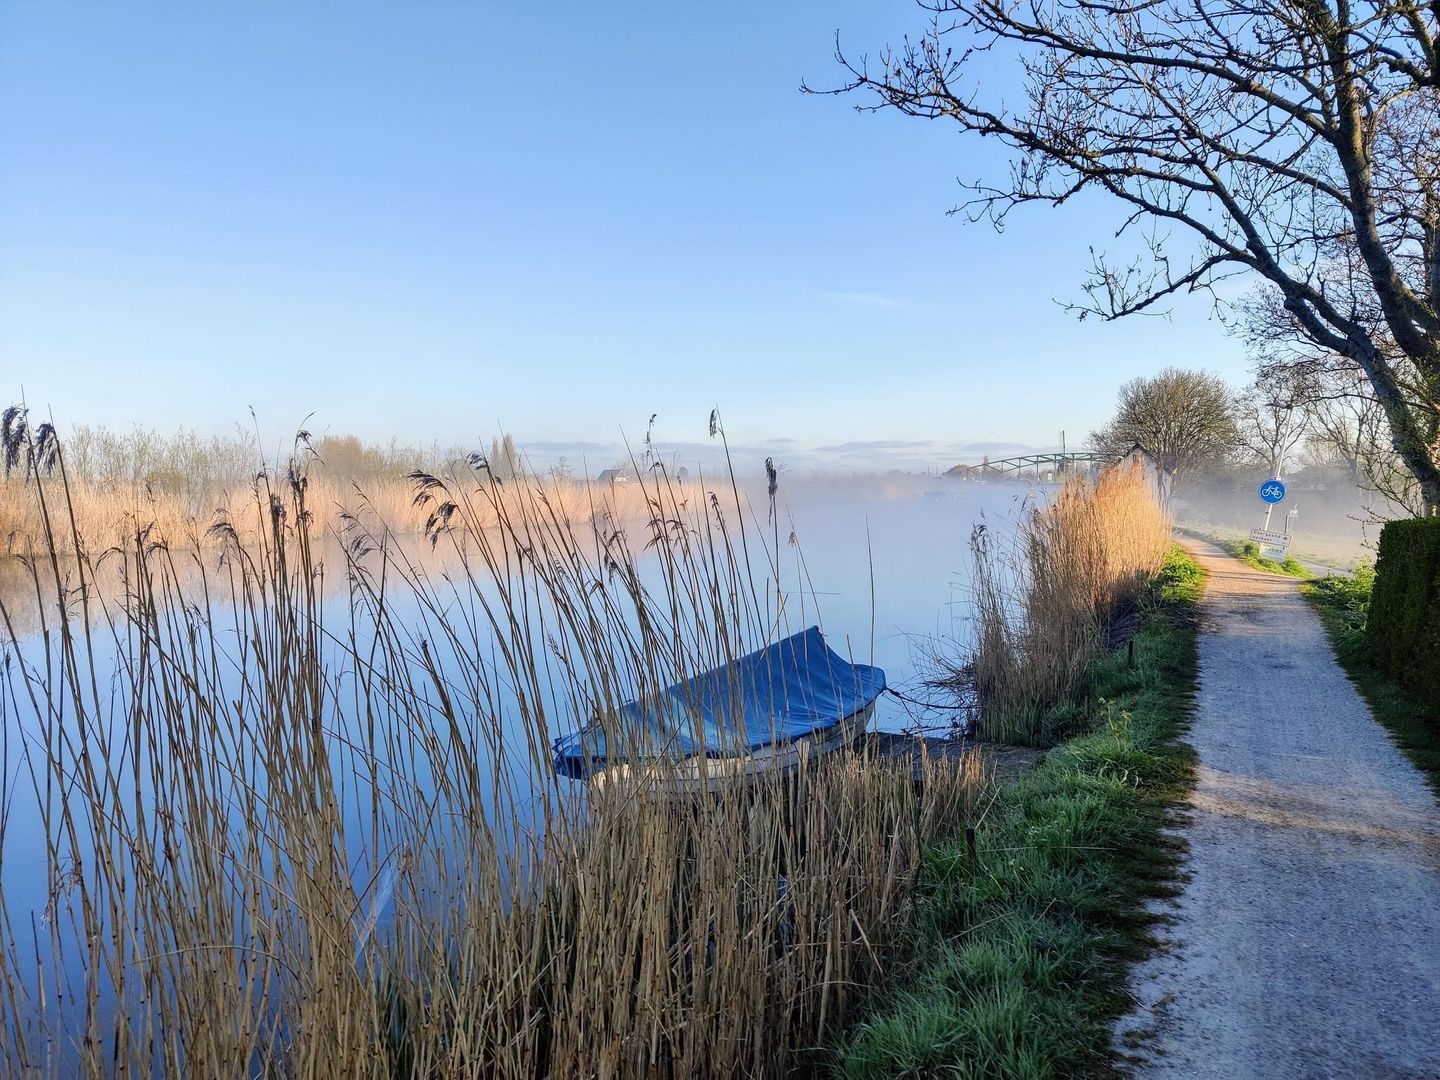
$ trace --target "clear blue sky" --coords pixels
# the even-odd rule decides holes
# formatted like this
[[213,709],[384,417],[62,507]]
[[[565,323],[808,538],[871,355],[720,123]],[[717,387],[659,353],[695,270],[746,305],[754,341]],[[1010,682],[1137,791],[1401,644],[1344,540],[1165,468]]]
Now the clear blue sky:
[[[833,84],[832,35],[872,51],[918,23],[912,3],[694,4],[20,3],[0,1],[0,389],[66,422],[226,432],[253,407],[275,436],[313,412],[312,429],[411,442],[472,443],[503,425],[524,444],[610,444],[622,428],[638,437],[652,412],[662,439],[703,440],[708,409],[718,404],[737,443],[790,447],[803,462],[942,464],[973,444],[1072,441],[1106,418],[1119,382],[1172,363],[1205,367],[1241,382],[1245,359],[1199,299],[1181,300],[1172,321],[1078,322],[1053,302],[1077,297],[1090,246],[1106,247],[1117,218],[1103,203],[1019,214],[1003,236],[944,213],[962,197],[957,181],[1003,170],[999,147],[963,139],[942,124],[855,113],[849,100],[801,95],[799,83]],[[889,450],[846,452],[855,443],[890,443]]]

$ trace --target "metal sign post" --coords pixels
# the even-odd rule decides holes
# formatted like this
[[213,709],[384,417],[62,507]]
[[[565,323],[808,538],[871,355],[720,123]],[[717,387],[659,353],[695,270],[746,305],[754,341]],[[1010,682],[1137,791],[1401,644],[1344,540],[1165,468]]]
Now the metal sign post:
[[1264,524],[1261,529],[1251,531],[1250,538],[1261,546],[1261,557],[1280,561],[1286,557],[1290,541],[1288,529],[1283,533],[1270,532],[1271,516],[1275,505],[1282,501],[1286,494],[1285,484],[1276,476],[1267,480],[1259,486],[1259,497],[1266,505]]

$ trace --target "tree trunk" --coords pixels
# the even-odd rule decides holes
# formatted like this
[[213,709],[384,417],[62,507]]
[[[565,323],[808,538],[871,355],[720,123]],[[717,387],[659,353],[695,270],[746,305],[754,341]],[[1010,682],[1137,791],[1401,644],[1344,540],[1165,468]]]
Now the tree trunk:
[[1423,506],[1423,516],[1440,516],[1440,479],[1433,479],[1428,481],[1422,481],[1420,486]]
[[[1417,482],[1421,499],[1420,516],[1440,515],[1440,441],[1435,440],[1433,428],[1428,438],[1422,428],[1418,407],[1407,399],[1393,370],[1366,334],[1352,330],[1345,353],[1360,365],[1368,380],[1389,426],[1396,453]],[[1434,357],[1412,358],[1422,372],[1436,367]]]
[[1407,413],[1403,421],[1398,427],[1392,419],[1396,450],[1404,463],[1418,483],[1422,505],[1420,509],[1421,516],[1431,516],[1440,515],[1440,463],[1437,459],[1436,448],[1426,443],[1414,429],[1413,417]]

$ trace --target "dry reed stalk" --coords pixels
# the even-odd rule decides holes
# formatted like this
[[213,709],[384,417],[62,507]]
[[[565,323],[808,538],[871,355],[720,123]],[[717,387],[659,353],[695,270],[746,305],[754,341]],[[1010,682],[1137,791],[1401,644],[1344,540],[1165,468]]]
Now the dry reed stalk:
[[1078,476],[1063,483],[1048,501],[1026,511],[1011,549],[1000,546],[983,526],[972,537],[976,638],[964,670],[979,696],[981,728],[988,737],[1020,743],[1046,740],[1045,713],[1068,699],[1092,659],[1104,648],[1108,627],[1142,583],[1162,567],[1171,541],[1171,522],[1144,470],[1138,466],[1111,466],[1093,482]]
[[[494,481],[482,461],[458,477],[415,476],[430,542],[449,551],[444,562],[414,556],[379,520],[373,499],[342,515],[343,561],[322,561],[309,479],[268,477],[207,536],[138,529],[122,547],[94,556],[85,537],[102,520],[67,483],[62,458],[59,478],[33,484],[44,542],[26,562],[42,631],[23,639],[15,603],[0,596],[6,651],[0,726],[25,738],[3,746],[8,813],[0,820],[0,873],[12,873],[16,822],[29,813],[41,823],[49,898],[42,914],[0,897],[0,1056],[9,1075],[560,1076],[778,1075],[800,1065],[845,1021],[848,1006],[904,923],[922,846],[962,830],[979,780],[977,760],[925,761],[919,788],[909,764],[841,754],[686,802],[637,788],[590,802],[550,769],[549,745],[562,727],[762,646],[788,630],[777,554],[733,487],[678,486],[659,468],[641,471],[638,518],[594,492]],[[326,606],[326,572],[344,577],[345,602]],[[119,576],[123,590],[100,588],[101,575]]]

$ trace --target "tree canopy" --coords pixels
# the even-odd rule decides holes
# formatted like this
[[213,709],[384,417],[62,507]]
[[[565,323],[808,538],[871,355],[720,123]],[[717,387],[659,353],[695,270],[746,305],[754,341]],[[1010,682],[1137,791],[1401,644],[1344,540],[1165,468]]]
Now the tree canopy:
[[1234,399],[1233,411],[1238,449],[1266,471],[1268,476],[1280,476],[1294,456],[1296,450],[1310,433],[1310,415],[1307,409],[1289,398],[1273,396],[1264,385],[1255,384]]
[[1125,384],[1119,393],[1116,415],[1105,427],[1091,434],[1091,444],[1098,452],[1119,458],[1139,443],[1156,458],[1161,468],[1174,477],[1190,473],[1206,462],[1227,459],[1237,448],[1237,431],[1230,390],[1220,378],[1203,372],[1167,368],[1155,376],[1138,378]]

